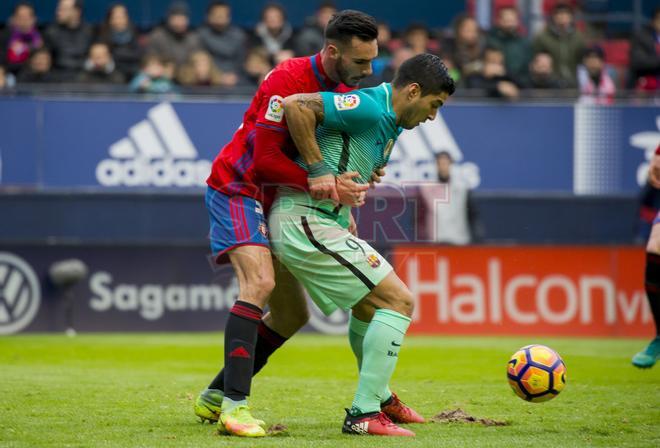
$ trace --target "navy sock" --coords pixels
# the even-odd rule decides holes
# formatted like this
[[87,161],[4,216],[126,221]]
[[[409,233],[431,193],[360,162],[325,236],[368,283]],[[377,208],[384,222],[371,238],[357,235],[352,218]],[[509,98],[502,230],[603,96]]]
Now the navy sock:
[[645,288],[656,327],[656,337],[660,337],[660,255],[647,252],[646,257],[645,284]]
[[244,400],[250,394],[251,380],[254,366],[255,348],[258,326],[261,321],[262,311],[259,307],[243,301],[236,301],[230,313],[225,330],[224,369],[224,396],[235,401]]
[[[270,355],[276,351],[289,338],[285,338],[267,326],[261,321],[258,326],[257,340],[255,345],[254,356],[254,360],[252,376],[256,375],[266,364]],[[207,388],[212,389],[216,389],[224,391],[224,379],[225,369],[222,369]]]

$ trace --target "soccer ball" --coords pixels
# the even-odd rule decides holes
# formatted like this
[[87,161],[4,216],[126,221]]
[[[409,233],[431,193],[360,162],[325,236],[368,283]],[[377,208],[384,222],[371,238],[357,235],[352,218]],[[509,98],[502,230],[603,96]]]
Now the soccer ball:
[[551,400],[555,397],[564,389],[566,382],[566,367],[562,359],[554,350],[542,345],[528,345],[517,351],[511,358],[508,364],[507,373],[508,381],[515,394],[521,398],[533,402],[542,402]]

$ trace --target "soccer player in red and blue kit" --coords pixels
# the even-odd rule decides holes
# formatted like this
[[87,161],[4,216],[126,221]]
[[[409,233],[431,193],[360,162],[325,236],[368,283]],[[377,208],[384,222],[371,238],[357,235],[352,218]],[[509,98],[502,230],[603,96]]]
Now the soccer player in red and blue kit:
[[[326,29],[326,41],[322,52],[313,56],[288,60],[276,67],[262,83],[231,142],[224,147],[214,162],[206,197],[211,227],[210,234],[212,250],[220,263],[227,255],[235,270],[239,284],[239,297],[232,309],[225,328],[225,367],[195,401],[195,413],[203,419],[218,420],[219,429],[235,435],[250,437],[265,436],[264,423],[252,417],[245,398],[250,394],[251,377],[265,365],[269,356],[306,323],[309,315],[301,288],[284,267],[273,264],[264,214],[270,201],[268,186],[286,185],[309,190],[314,199],[332,199],[341,204],[354,206],[363,204],[366,187],[350,180],[358,173],[348,173],[336,178],[325,166],[318,148],[295,148],[288,132],[284,111],[284,98],[292,94],[324,91],[347,92],[355,88],[361,79],[371,74],[371,62],[377,55],[377,26],[373,18],[361,12],[346,10],[333,16]],[[383,413],[398,422],[424,422],[423,418],[404,404],[388,389],[384,394]],[[366,324],[375,310],[366,308],[355,311],[348,329],[353,350],[360,350]],[[308,168],[307,172],[290,159],[299,151]],[[264,316],[262,310],[269,303],[271,311]]]
[[[633,356],[632,361],[633,365],[640,368],[648,368],[652,367],[660,357],[660,213],[658,213],[653,223],[652,231],[647,243],[646,252],[645,287],[656,330],[655,338],[650,342],[646,348]],[[655,188],[660,189],[660,145],[658,145],[649,166],[648,181]]]

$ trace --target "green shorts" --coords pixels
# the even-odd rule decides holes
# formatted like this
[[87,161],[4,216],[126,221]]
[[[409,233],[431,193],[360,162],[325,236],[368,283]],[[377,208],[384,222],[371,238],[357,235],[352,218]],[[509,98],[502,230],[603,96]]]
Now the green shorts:
[[392,265],[366,242],[354,236],[346,229],[333,220],[314,215],[291,214],[289,209],[285,214],[276,203],[270,213],[269,224],[271,247],[277,257],[303,285],[311,297],[324,314],[328,315],[338,309],[348,310],[359,302],[393,270]]

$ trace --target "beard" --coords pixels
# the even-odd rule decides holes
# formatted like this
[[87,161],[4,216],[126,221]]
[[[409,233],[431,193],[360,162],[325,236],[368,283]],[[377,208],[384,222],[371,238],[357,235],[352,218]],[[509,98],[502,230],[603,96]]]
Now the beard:
[[344,64],[341,56],[337,61],[336,66],[336,70],[340,80],[342,83],[350,87],[357,87],[362,77],[355,78],[355,77],[351,78],[351,74],[350,73]]

